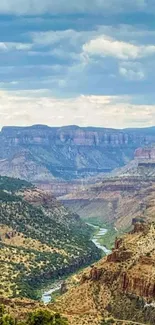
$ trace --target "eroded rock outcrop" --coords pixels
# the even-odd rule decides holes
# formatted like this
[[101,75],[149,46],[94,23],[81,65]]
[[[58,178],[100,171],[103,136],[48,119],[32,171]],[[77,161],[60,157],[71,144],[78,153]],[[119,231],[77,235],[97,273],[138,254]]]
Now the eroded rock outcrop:
[[[79,285],[73,286],[69,290],[63,297],[59,299],[57,306],[62,312],[64,307],[66,314],[74,316],[79,315],[83,320],[83,315],[87,315],[88,320],[92,310],[93,312],[94,318],[98,320],[100,316],[108,317],[113,316],[115,320],[126,320],[146,324],[154,325],[155,313],[155,224],[147,223],[136,223],[134,219],[134,231],[119,238],[116,238],[115,246],[112,253],[82,273]],[[85,324],[85,320],[79,324]],[[101,324],[98,322],[94,322],[94,324]],[[78,301],[78,305],[74,302]],[[73,325],[77,323],[71,322]]]

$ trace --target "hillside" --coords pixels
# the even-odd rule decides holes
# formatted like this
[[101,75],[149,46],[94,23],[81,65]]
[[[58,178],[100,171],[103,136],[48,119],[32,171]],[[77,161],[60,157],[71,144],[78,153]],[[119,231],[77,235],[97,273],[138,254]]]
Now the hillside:
[[93,186],[88,186],[85,190],[77,192],[78,193],[69,194],[60,198],[64,205],[68,207],[73,211],[77,213],[85,220],[94,223],[102,225],[106,223],[111,225],[119,230],[125,230],[129,228],[133,217],[138,216],[142,214],[144,218],[150,218],[154,220],[154,216],[155,188],[155,180],[147,179],[142,179],[138,177],[114,177],[116,178],[106,179],[99,183]]
[[43,125],[35,125],[31,127],[4,127],[0,133],[0,174],[3,175],[25,179],[34,183],[40,183],[47,187],[54,186],[56,179],[68,181],[111,171],[116,168],[123,166],[133,159],[135,150],[140,147],[153,144],[155,141],[155,128],[137,129],[130,129],[118,130],[102,128],[84,128],[76,126],[56,127],[50,127]]
[[100,179],[101,174],[97,177],[89,178],[89,182],[85,183],[85,187],[76,191],[60,197],[59,198],[63,203],[73,211],[79,214],[83,218],[92,222],[102,224],[106,223],[114,226],[119,230],[129,229],[132,219],[132,218],[141,214],[146,218],[152,218],[154,221],[154,214],[153,216],[154,209],[152,204],[152,210],[148,208],[155,198],[155,151],[153,147],[151,148],[147,147],[145,148],[139,148],[135,151],[134,160],[129,163],[125,166],[117,169],[107,175],[103,175]]
[[55,306],[56,310],[60,311],[68,317],[70,325],[84,325],[91,324],[95,325],[118,324],[141,324],[154,325],[155,313],[155,227],[155,223],[145,223],[141,221],[137,222],[135,219],[133,231],[123,236],[115,241],[115,247],[110,255],[101,260],[91,267],[80,273],[68,291],[57,300]]
[[60,276],[70,273],[100,257],[100,252],[90,240],[91,230],[82,222],[77,214],[70,213],[67,209],[50,194],[36,188],[26,182],[5,177],[0,177],[0,272],[2,275],[0,281],[0,295],[4,295],[9,297],[16,296],[26,296],[36,298],[37,294],[37,289],[46,284],[47,281],[51,281]]
[[135,151],[134,155],[134,159],[122,168],[119,168],[115,170],[106,177],[109,177],[134,177],[138,177],[142,179],[144,179],[155,180],[155,150],[154,146],[152,147],[139,148]]
[[39,303],[37,303],[33,301],[25,299],[19,300],[21,299],[11,299],[1,298],[0,296],[0,324],[3,325],[46,325],[68,325],[68,323],[67,319],[62,316],[58,313],[55,313]]

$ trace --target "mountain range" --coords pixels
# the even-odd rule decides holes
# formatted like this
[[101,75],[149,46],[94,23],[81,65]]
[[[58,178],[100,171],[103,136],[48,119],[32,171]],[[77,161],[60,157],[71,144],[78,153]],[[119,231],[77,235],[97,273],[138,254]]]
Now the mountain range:
[[85,128],[76,126],[56,127],[50,127],[43,125],[36,125],[29,127],[3,127],[0,133],[0,174],[12,177],[18,177],[37,184],[42,184],[47,187],[51,185],[51,190],[57,179],[63,183],[63,187],[68,186],[68,181],[77,180],[82,178],[99,174],[109,172],[126,164],[133,159],[135,150],[140,147],[149,146],[155,144],[155,127],[139,129],[127,129],[121,130],[101,128],[89,127]]

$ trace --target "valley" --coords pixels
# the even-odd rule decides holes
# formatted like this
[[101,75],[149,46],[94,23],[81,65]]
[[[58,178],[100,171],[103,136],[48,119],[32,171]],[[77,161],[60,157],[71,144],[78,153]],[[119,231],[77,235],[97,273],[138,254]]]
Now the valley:
[[68,318],[71,325],[78,324],[78,325],[89,324],[97,325],[104,324],[149,324],[154,325],[155,311],[154,307],[155,291],[155,271],[154,264],[155,258],[154,254],[155,250],[155,223],[146,223],[141,221],[137,222],[134,221],[132,231],[120,238],[116,239],[114,248],[111,254],[101,260],[94,265],[82,271],[69,288],[67,292],[56,300],[51,306],[64,313]]
[[[0,302],[10,306],[11,301],[15,301],[15,307],[20,303],[24,311],[23,305],[31,304],[32,312],[38,308],[52,312],[53,321],[56,313],[68,320],[69,325],[75,325],[140,324],[153,325],[154,313],[154,249],[155,183],[155,153],[152,147],[137,147],[138,144],[152,143],[154,136],[154,129],[146,129],[145,142],[140,132],[137,137],[131,130],[122,131],[122,138],[112,137],[113,130],[89,130],[77,128],[53,129],[40,126],[17,129],[7,128],[2,131],[0,136],[8,149],[7,157],[0,159],[0,181],[0,271],[2,275],[0,279]],[[110,165],[110,160],[105,166],[104,153],[109,160],[110,155],[116,155],[119,161],[117,166]],[[132,154],[125,158],[125,145],[132,150]],[[109,142],[105,142],[105,132],[109,132]],[[124,132],[131,135],[125,143]],[[120,161],[120,146],[124,159]],[[14,316],[13,310],[9,306],[9,313]],[[93,148],[93,160],[89,155]],[[52,147],[49,152],[50,141],[52,141]],[[101,163],[101,150],[104,163]],[[91,140],[98,136],[98,140]],[[111,166],[107,171],[107,165]]]
[[[99,226],[95,226],[92,224],[88,224],[88,225],[96,230],[94,236],[92,237],[92,241],[95,245],[98,248],[103,251],[103,255],[107,255],[110,254],[111,251],[105,246],[101,245],[100,240],[101,242],[105,235],[106,234],[108,233],[108,230],[104,228],[100,228]],[[60,293],[63,282],[64,279],[61,280],[53,283],[48,290],[44,291],[44,292],[41,299],[45,304],[50,303],[52,299],[52,294],[56,292],[59,292],[60,295]],[[114,242],[113,243],[114,245]]]
[[39,289],[47,283],[60,277],[74,272],[85,265],[87,265],[101,257],[101,253],[90,240],[92,232],[90,228],[81,221],[78,215],[71,213],[67,210],[50,194],[42,191],[36,188],[29,183],[4,177],[0,177],[0,268],[2,276],[0,280],[0,294],[9,297],[14,297],[23,296],[36,299],[38,298]]
[[[154,221],[155,203],[155,153],[154,148],[145,147],[147,148],[140,148],[135,151],[134,158],[132,161],[125,166],[117,169],[107,175],[102,175],[102,178],[97,178],[93,177],[83,188],[58,197],[63,204],[73,212],[78,213],[82,219],[88,222],[101,225],[105,224],[108,228],[110,225],[110,237],[112,240],[112,244],[117,232],[121,234],[125,231],[130,230],[132,219],[140,216],[145,219]],[[105,235],[105,240],[109,241],[109,240]]]

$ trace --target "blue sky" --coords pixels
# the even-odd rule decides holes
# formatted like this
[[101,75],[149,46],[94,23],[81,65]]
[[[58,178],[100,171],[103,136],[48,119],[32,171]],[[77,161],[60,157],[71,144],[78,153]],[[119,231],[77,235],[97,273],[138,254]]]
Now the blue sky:
[[121,128],[126,127],[139,127],[155,125],[155,94],[154,90],[155,74],[155,0],[147,0],[68,0],[1,0],[0,7],[0,128],[4,125],[29,125],[39,123],[51,125],[58,125],[77,124],[83,126],[92,125],[96,126]]

